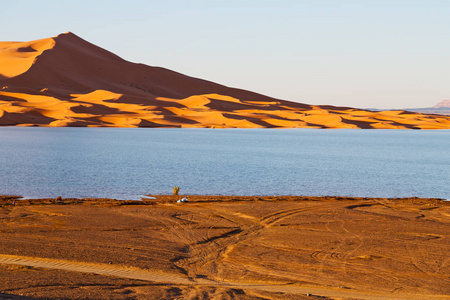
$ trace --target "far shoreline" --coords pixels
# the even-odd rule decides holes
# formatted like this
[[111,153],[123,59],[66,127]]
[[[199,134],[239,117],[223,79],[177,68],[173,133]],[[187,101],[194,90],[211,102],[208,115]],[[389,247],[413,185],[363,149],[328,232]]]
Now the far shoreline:
[[181,195],[161,195],[144,195],[141,200],[131,199],[119,199],[102,197],[82,198],[62,197],[24,198],[18,195],[0,195],[0,206],[16,205],[20,206],[29,205],[49,205],[53,204],[66,205],[107,205],[111,206],[134,205],[149,205],[173,203],[177,203],[177,201],[186,197],[188,199],[187,204],[192,203],[211,203],[234,202],[289,202],[312,201],[390,201],[416,203],[448,203],[450,206],[450,200],[443,198],[401,197],[361,197],[339,196],[303,196],[299,195],[295,196],[291,195],[259,196],[227,195],[189,195],[185,194]]
[[186,129],[195,130],[199,129],[222,130],[319,130],[317,131],[326,130],[337,130],[341,131],[345,130],[372,131],[446,131],[450,131],[450,128],[437,128],[432,127],[428,128],[391,128],[359,128],[331,127],[228,127],[206,126],[166,126],[157,126],[153,127],[143,126],[42,126],[35,124],[28,124],[26,125],[18,124],[16,125],[0,125],[0,128],[69,128],[98,129],[102,128],[109,129],[162,129],[166,130],[169,129],[173,130]]

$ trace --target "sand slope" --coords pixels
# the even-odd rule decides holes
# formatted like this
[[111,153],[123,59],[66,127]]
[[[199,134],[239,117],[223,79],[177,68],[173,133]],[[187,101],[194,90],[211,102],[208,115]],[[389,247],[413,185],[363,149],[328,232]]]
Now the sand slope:
[[228,87],[204,80],[187,76],[167,69],[129,62],[68,32],[51,38],[28,42],[0,42],[0,126],[16,125],[27,126],[91,126],[114,127],[228,127],[251,128],[259,127],[342,128],[392,128],[435,129],[450,128],[450,117],[397,111],[375,112],[351,108],[327,106],[316,106],[276,99],[248,91]]

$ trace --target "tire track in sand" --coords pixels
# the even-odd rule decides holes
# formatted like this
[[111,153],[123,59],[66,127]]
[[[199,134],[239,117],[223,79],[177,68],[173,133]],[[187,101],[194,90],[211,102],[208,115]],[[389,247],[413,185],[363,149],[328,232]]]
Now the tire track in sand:
[[102,275],[107,275],[139,280],[180,285],[188,285],[217,286],[231,288],[248,289],[297,294],[308,294],[319,295],[329,297],[340,297],[372,300],[403,299],[449,299],[448,296],[442,295],[391,294],[371,291],[360,291],[329,287],[307,286],[282,285],[259,284],[231,282],[219,282],[201,278],[192,279],[185,276],[129,267],[79,262],[51,259],[0,254],[0,264],[10,264],[28,266],[42,268],[63,270],[75,272],[92,273]]
[[119,266],[115,266],[106,264],[99,264],[68,261],[52,259],[6,255],[0,254],[0,264],[11,264],[20,265],[43,268],[89,273],[93,273],[103,275],[110,275],[125,278],[159,282],[164,282],[182,284],[193,284],[194,282],[190,278],[174,274],[161,273],[135,268]]

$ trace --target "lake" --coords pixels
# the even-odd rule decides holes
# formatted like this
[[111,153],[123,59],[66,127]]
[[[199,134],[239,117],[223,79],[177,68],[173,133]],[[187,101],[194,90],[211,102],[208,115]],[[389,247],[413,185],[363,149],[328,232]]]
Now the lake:
[[326,195],[376,197],[427,197],[450,198],[450,130],[421,131],[411,130],[343,130],[297,129],[158,129],[136,128],[67,128],[1,127],[0,132],[0,194],[20,195],[27,198],[52,197],[60,196],[77,198],[102,197],[121,199],[138,199],[145,194],[172,194],[172,186],[181,186],[180,194],[242,195],[305,195],[322,196]]

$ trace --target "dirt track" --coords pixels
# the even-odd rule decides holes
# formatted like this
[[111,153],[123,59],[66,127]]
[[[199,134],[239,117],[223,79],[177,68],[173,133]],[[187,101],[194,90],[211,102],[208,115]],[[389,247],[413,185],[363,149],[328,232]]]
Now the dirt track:
[[[184,286],[180,295],[166,298],[186,298],[202,286],[203,300],[216,294],[218,288],[230,291],[243,290],[229,298],[258,299],[251,291],[265,291],[264,299],[300,299],[308,294],[333,298],[379,299],[450,299],[449,239],[450,206],[443,201],[414,199],[405,200],[284,197],[286,198],[248,198],[192,197],[192,202],[185,204],[173,204],[171,197],[160,197],[159,203],[144,203],[149,205],[117,205],[113,202],[92,202],[88,205],[76,205],[63,202],[55,204],[36,203],[12,205],[5,202],[0,209],[0,264],[19,265],[108,275],[163,284],[165,292],[175,286]],[[17,271],[11,270],[0,275],[0,292],[16,293],[1,281],[11,275],[17,280]],[[130,297],[135,299],[157,296],[137,290]],[[27,290],[24,285],[19,290],[30,296],[40,289]],[[215,287],[214,293],[209,291],[207,287]]]
[[369,299],[443,299],[442,296],[401,294],[387,296],[382,293],[359,291],[333,288],[329,288],[309,286],[277,285],[271,284],[253,284],[233,282],[217,282],[201,278],[193,279],[183,276],[171,274],[166,274],[158,272],[152,272],[140,269],[114,266],[102,264],[94,264],[47,259],[24,257],[8,255],[0,255],[0,264],[9,264],[70,271],[86,273],[90,273],[127,278],[162,283],[166,283],[178,285],[191,285],[218,286],[233,289],[252,289],[273,292],[278,292],[294,294],[314,294],[329,297],[341,297],[346,298]]

